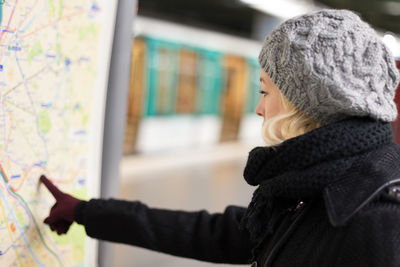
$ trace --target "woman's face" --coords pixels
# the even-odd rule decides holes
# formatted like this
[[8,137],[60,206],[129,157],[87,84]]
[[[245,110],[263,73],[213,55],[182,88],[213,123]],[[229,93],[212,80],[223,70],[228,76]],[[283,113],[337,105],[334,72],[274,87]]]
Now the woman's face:
[[276,115],[280,112],[282,108],[282,104],[280,94],[281,94],[278,88],[269,77],[265,71],[261,69],[260,77],[261,87],[259,92],[261,94],[259,102],[254,112],[265,119],[270,118]]

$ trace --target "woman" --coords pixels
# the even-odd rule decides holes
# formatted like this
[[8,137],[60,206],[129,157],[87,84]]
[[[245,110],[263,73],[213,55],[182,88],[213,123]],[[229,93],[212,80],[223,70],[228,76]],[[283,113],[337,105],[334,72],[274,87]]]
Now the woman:
[[344,10],[321,10],[285,21],[266,38],[259,56],[261,71],[261,98],[255,112],[264,118],[262,130],[267,146],[254,148],[249,155],[243,178],[251,185],[258,186],[248,207],[229,206],[223,213],[210,214],[205,211],[192,212],[152,209],[137,201],[92,199],[88,202],[79,200],[60,191],[42,175],[41,180],[58,200],[45,221],[58,234],[66,233],[74,221],[85,226],[86,234],[95,238],[134,245],[179,256],[218,263],[249,264],[253,266],[353,266],[400,266],[400,186],[400,147],[392,142],[393,135],[390,122],[397,118],[397,110],[393,99],[399,76],[393,57],[374,31],[354,13]]

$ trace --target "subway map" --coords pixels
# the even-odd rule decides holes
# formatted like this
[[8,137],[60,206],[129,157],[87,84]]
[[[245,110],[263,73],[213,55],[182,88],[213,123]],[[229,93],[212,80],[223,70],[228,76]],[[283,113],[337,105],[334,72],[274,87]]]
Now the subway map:
[[[82,199],[86,199],[95,192],[89,191],[97,184],[91,180],[99,178],[92,169],[97,167],[93,151],[98,151],[100,142],[96,143],[96,129],[100,132],[101,124],[106,80],[101,81],[101,69],[107,69],[111,49],[112,31],[107,29],[107,23],[113,23],[112,9],[117,1],[105,0],[92,1],[82,0],[0,0],[0,197],[0,266],[87,266],[87,239],[83,227],[74,224],[67,235],[57,236],[43,222],[55,200],[43,186],[38,187],[39,175],[44,174],[62,190]],[[101,111],[93,116],[95,110]]]

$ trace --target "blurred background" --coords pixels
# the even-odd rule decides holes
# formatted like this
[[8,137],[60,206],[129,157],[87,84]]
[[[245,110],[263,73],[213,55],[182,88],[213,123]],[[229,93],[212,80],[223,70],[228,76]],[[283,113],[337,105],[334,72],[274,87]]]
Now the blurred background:
[[[395,56],[400,58],[400,0],[322,0],[316,1],[296,0],[263,1],[250,0],[138,0],[136,17],[132,29],[133,39],[130,82],[124,144],[124,154],[120,168],[120,183],[119,198],[131,200],[140,200],[152,207],[189,210],[207,209],[211,212],[220,212],[228,205],[248,205],[254,189],[244,182],[242,175],[248,153],[253,147],[265,145],[261,138],[262,119],[253,113],[259,98],[259,69],[257,58],[263,39],[284,20],[303,13],[328,7],[354,10],[373,26]],[[179,258],[138,248],[117,244],[112,266],[218,266],[214,264]],[[393,122],[396,141],[400,143],[400,122]],[[399,106],[400,97],[397,93],[396,100]]]

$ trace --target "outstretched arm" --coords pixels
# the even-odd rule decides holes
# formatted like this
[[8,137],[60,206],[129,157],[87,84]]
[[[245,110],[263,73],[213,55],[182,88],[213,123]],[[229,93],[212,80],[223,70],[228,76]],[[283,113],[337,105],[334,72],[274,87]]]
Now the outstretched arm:
[[178,256],[219,263],[245,264],[249,263],[251,247],[248,235],[239,230],[239,223],[245,211],[244,207],[228,206],[223,213],[210,214],[206,211],[189,212],[150,208],[138,201],[133,202],[113,199],[105,200],[93,199],[88,202],[79,203],[75,211],[75,220],[85,226],[86,232],[89,236],[100,239],[129,244]]
[[251,246],[247,232],[239,231],[239,223],[246,209],[241,207],[233,206],[227,207],[223,213],[210,214],[205,210],[194,212],[179,211],[150,208],[138,201],[133,201],[92,199],[89,202],[77,199],[68,194],[61,191],[44,176],[39,179],[49,190],[55,198],[56,202],[44,222],[49,225],[51,229],[59,234],[63,234],[67,232],[71,224],[75,221],[84,226],[88,235],[94,238],[133,245],[178,256],[219,263],[245,264],[250,262]]

